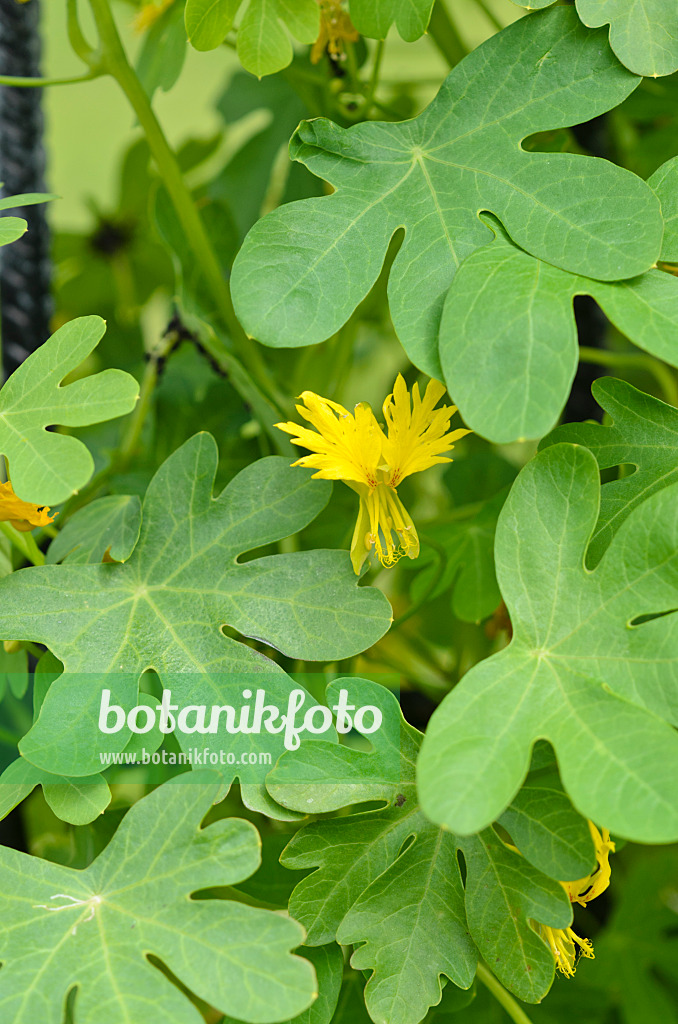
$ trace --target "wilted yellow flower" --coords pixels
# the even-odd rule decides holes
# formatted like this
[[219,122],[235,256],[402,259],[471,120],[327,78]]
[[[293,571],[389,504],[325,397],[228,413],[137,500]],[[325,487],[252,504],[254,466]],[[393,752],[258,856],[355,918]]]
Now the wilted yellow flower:
[[133,23],[134,29],[139,33],[145,32],[153,26],[161,16],[174,2],[174,0],[151,0],[143,5],[135,17]]
[[351,546],[351,560],[357,575],[373,547],[383,566],[392,566],[404,555],[414,559],[419,553],[419,541],[413,521],[397,495],[396,488],[405,477],[439,463],[453,461],[441,453],[452,450],[454,442],[468,433],[466,429],[448,430],[455,406],[434,407],[446,391],[441,383],[431,379],[422,400],[417,383],[413,386],[411,398],[402,375],[398,375],[393,390],[382,405],[386,429],[379,425],[368,403],[359,403],[352,414],[339,404],[306,390],[300,397],[304,405],[297,405],[297,412],[314,427],[315,431],[291,422],[276,424],[280,429],[290,434],[294,443],[310,449],[313,454],[304,456],[293,464],[317,469],[313,477],[343,481],[359,494],[360,501],[359,512]]
[[[589,826],[594,843],[597,864],[592,873],[574,882],[561,882],[572,903],[577,903],[583,906],[598,896],[609,886],[611,871],[608,855],[616,849],[610,838],[609,830],[604,829],[600,832],[593,823],[589,821]],[[554,957],[557,969],[570,978],[575,974],[578,947],[581,955],[594,959],[593,946],[588,939],[577,936],[571,927],[566,929],[557,929],[538,924],[538,931],[548,944]]]
[[310,58],[313,64],[318,63],[322,58],[326,50],[333,58],[344,59],[344,41],[356,42],[359,38],[359,34],[353,25],[347,12],[343,10],[341,0],[318,0],[320,11],[320,30],[318,38],[312,48]]
[[11,483],[0,483],[0,521],[7,521],[18,530],[24,532],[29,531],[38,526],[45,526],[54,520],[55,516],[50,516],[48,507],[25,502],[17,497],[14,492]]

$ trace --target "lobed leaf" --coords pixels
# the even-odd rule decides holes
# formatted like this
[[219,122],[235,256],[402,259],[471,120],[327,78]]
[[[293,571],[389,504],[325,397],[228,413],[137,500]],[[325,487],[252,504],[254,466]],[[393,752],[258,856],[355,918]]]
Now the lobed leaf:
[[[422,735],[402,720],[395,698],[379,685],[356,679],[334,681],[327,690],[330,707],[339,688],[347,687],[351,704],[374,704],[382,709],[385,725],[369,738],[373,748],[370,753],[324,742],[304,743],[294,755],[284,754],[266,781],[272,796],[286,807],[323,814],[349,804],[380,801],[380,808],[315,821],[300,830],[283,853],[282,863],[291,869],[314,870],[297,884],[290,901],[290,911],[308,930],[307,942],[313,946],[334,940],[354,944],[353,967],[372,972],[364,995],[369,1013],[378,1024],[415,1024],[442,1001],[444,978],[451,979],[446,988],[470,988],[477,960],[476,945],[504,983],[527,1001],[539,1001],[553,980],[553,957],[529,924],[530,917],[561,928],[571,921],[571,909],[562,887],[532,864],[537,859],[556,869],[556,877],[582,877],[592,868],[592,846],[588,828],[561,792],[558,812],[541,821],[541,807],[527,795],[515,813],[529,817],[532,827],[517,829],[514,840],[525,857],[504,844],[492,831],[464,840],[432,824],[422,813],[416,794],[415,763]],[[393,777],[393,718],[400,719],[399,772]],[[457,854],[462,849],[470,872],[463,888]]]
[[25,360],[6,382],[0,392],[0,451],[8,460],[13,489],[21,499],[43,505],[58,505],[88,482],[94,467],[92,457],[82,442],[73,436],[46,430],[52,425],[76,427],[105,421],[129,413],[134,407],[139,392],[135,379],[121,370],[109,369],[66,385],[61,382],[90,354],[105,332],[105,322],[97,316],[87,316],[68,322]]
[[191,991],[214,1006],[247,1022],[275,1021],[303,1010],[315,997],[315,980],[312,965],[288,952],[303,940],[303,931],[297,923],[274,913],[230,901],[190,899],[197,890],[236,883],[256,871],[259,860],[259,835],[250,822],[226,818],[203,830],[199,825],[219,792],[219,775],[205,771],[165,785],[132,807],[106,849],[86,870],[77,871],[3,847],[0,856],[4,882],[0,899],[0,1011],[12,1024],[61,1024],[67,994],[76,988],[73,1024],[118,1024],[123,1021],[142,1020],[172,1024],[197,1024],[201,1016],[175,985],[147,959],[151,952]]
[[470,670],[433,715],[424,740],[417,772],[423,810],[435,821],[466,835],[486,827],[510,804],[525,777],[533,744],[542,737],[554,746],[564,787],[580,813],[617,834],[640,842],[669,842],[678,838],[678,799],[674,782],[678,765],[678,736],[670,724],[678,722],[675,694],[678,663],[678,622],[675,615],[678,562],[678,521],[675,515],[676,488],[667,487],[646,500],[628,516],[594,571],[587,570],[583,561],[598,517],[600,489],[598,464],[587,449],[560,443],[543,451],[521,471],[499,518],[495,548],[498,581],[514,627],[511,645]]
[[607,377],[593,382],[592,395],[612,420],[604,425],[596,423],[576,423],[560,426],[541,442],[541,449],[564,442],[584,445],[593,453],[601,470],[616,466],[635,467],[633,472],[626,472],[619,479],[609,481],[602,486],[600,513],[587,552],[587,563],[591,566],[597,564],[616,532],[632,511],[652,495],[678,481],[678,411],[671,406],[638,390],[623,380]]
[[578,344],[573,302],[575,295],[592,295],[615,326],[638,346],[672,364],[678,366],[678,278],[656,269],[630,280],[612,283],[594,280],[560,270],[515,247],[495,221],[496,239],[489,245],[478,249],[460,266],[445,301],[440,330],[440,356],[444,377],[454,400],[469,428],[496,443],[541,437],[554,427],[567,401],[578,363]]
[[444,299],[459,264],[490,237],[477,212],[488,209],[499,218],[515,243],[552,266],[600,280],[628,279],[648,269],[658,257],[662,228],[658,202],[648,186],[629,172],[604,161],[574,154],[527,152],[520,144],[529,134],[587,120],[624,100],[640,81],[620,65],[599,33],[584,30],[572,9],[561,7],[518,21],[481,45],[453,69],[434,101],[420,116],[400,124],[369,122],[344,129],[322,118],[302,123],[292,139],[290,155],[333,186],[334,194],[289,204],[267,215],[252,228],[234,264],[232,281],[235,309],[247,332],[268,346],[293,347],[313,344],[329,337],[345,322],[376,281],[393,235],[404,228],[404,239],[389,274],[389,302],[395,329],[413,363],[432,376],[441,377],[437,338]]
[[[583,23],[592,29],[609,25],[609,39],[611,48],[622,63],[635,74],[651,77],[669,75],[678,69],[678,12],[670,0],[576,0],[576,9]],[[553,4],[554,0],[512,0],[519,6],[534,10],[540,10]]]
[[[298,532],[326,505],[331,486],[273,456],[243,469],[216,499],[211,495],[218,457],[213,437],[199,433],[164,462],[147,489],[139,540],[126,563],[48,565],[19,571],[0,581],[0,634],[43,642],[64,664],[65,672],[50,686],[35,724],[19,745],[23,756],[46,771],[69,776],[89,775],[100,770],[100,754],[125,750],[131,735],[126,725],[120,732],[104,736],[97,726],[102,687],[111,689],[110,702],[129,710],[138,703],[139,677],[148,669],[154,669],[179,706],[242,703],[242,687],[256,683],[284,707],[294,683],[275,662],[221,632],[225,623],[243,635],[256,637],[297,659],[326,660],[347,657],[372,645],[386,630],[391,622],[390,606],[381,592],[359,587],[345,551],[306,551],[260,557],[241,563],[240,555]],[[177,734],[186,749],[219,749],[238,755],[263,747],[275,758],[283,748],[283,736],[222,733],[218,735]],[[256,788],[259,771],[235,766],[258,810],[265,795]]]

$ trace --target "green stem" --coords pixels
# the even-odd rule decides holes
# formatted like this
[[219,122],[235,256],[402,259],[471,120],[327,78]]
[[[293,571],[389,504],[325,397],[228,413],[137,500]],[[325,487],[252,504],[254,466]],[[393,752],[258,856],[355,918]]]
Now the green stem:
[[45,557],[38,547],[34,538],[31,533],[18,531],[7,522],[0,522],[0,532],[6,536],[17,551],[21,553],[24,558],[34,566],[45,564]]
[[477,969],[477,974],[478,980],[482,982],[504,1009],[511,1019],[517,1024],[531,1024],[530,1018],[526,1014],[518,1003],[489,970],[484,964],[479,963]]
[[363,114],[368,114],[372,107],[376,91],[379,81],[381,67],[384,54],[385,44],[385,40],[379,40],[376,46],[372,71],[363,107]]
[[579,346],[579,357],[581,361],[611,367],[635,367],[639,369],[644,369],[654,377],[658,384],[666,402],[673,406],[678,406],[678,386],[674,375],[668,366],[649,354],[639,353],[618,353],[607,350],[584,346]]
[[391,629],[396,629],[414,615],[424,605],[435,591],[443,575],[446,566],[447,556],[445,549],[440,545],[429,538],[421,537],[429,546],[434,549],[438,557],[438,563],[430,583],[418,600],[414,601],[407,610],[393,621]]
[[[271,383],[266,365],[253,340],[248,338],[236,317],[228,285],[198,210],[186,185],[177,159],[150,104],[148,97],[125,52],[107,0],[89,0],[93,13],[101,44],[100,67],[117,81],[133,109],[144,132],[150,149],[188,241],[232,341],[247,358],[261,388],[250,378],[250,390],[267,391],[275,403],[275,389]],[[243,365],[230,352],[218,336],[214,336],[208,344],[210,354],[231,377],[249,375]]]
[[467,55],[467,49],[460,37],[456,27],[449,14],[443,0],[436,0],[432,13],[428,29],[428,33],[438,49],[452,68]]
[[107,0],[90,0],[102,48],[101,59],[103,68],[117,81],[125,94],[139,121],[193,253],[198,262],[222,317],[234,338],[244,333],[235,316],[229,290],[200,216],[185,182],[175,154],[171,148],[153,111],[146,92],[128,60],[108,4]]
[[14,87],[35,87],[39,88],[51,86],[77,84],[89,81],[101,76],[101,72],[93,70],[86,74],[74,77],[52,78],[28,77],[6,76],[0,76],[0,85]]
[[361,88],[360,76],[353,43],[346,41],[345,49],[347,60],[347,66],[351,87],[351,91],[355,94],[359,93]]
[[477,5],[478,5],[497,32],[503,30],[504,26],[494,13],[490,7],[486,0],[476,0]]
[[151,352],[145,367],[139,394],[139,399],[129,419],[115,462],[116,471],[124,470],[135,455],[145,421],[151,407],[153,395],[158,380],[160,364],[167,355],[175,341],[171,336],[163,338],[163,344]]

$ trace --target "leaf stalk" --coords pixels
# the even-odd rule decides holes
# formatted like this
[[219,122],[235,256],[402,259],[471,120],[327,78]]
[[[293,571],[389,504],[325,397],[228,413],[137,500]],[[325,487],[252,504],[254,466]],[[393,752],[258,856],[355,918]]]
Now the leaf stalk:
[[514,998],[501,984],[498,980],[484,964],[478,962],[477,977],[500,1004],[515,1024],[531,1024],[530,1019]]

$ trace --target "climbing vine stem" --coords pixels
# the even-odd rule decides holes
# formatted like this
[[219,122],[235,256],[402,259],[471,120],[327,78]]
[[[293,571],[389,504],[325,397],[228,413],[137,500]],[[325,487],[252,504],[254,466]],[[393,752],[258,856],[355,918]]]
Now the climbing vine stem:
[[[262,403],[255,401],[255,392],[268,396],[270,406],[279,404],[279,396],[255,343],[246,335],[236,317],[228,284],[197,208],[186,185],[176,156],[167,140],[146,93],[126,54],[107,0],[89,0],[99,37],[100,50],[90,61],[92,70],[107,73],[116,80],[137,116],[160,174],[194,255],[203,274],[219,315],[236,347],[247,364],[247,369],[235,358],[216,332],[201,341],[210,355],[228,375],[246,400],[254,407]],[[275,416],[263,419],[262,424],[268,431]],[[239,386],[245,377],[245,394]]]

